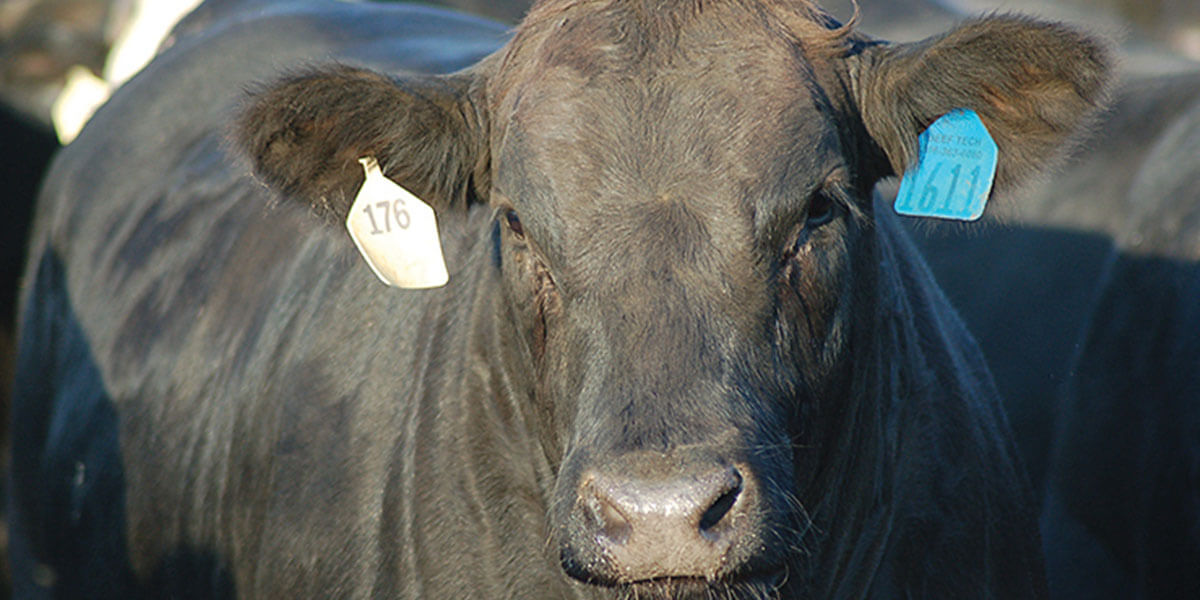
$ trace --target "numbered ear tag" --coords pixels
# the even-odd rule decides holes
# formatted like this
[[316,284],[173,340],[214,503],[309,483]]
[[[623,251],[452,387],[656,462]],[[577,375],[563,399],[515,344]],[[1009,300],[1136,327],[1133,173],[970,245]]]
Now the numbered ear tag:
[[346,225],[352,239],[373,272],[388,286],[416,289],[438,287],[446,284],[448,279],[433,209],[410,192],[384,176],[375,158],[367,157],[360,160],[366,172],[366,178],[347,216]]
[[997,146],[976,112],[968,109],[956,109],[935,121],[919,137],[919,153],[917,163],[904,174],[894,206],[898,213],[906,215],[970,221],[982,217],[993,183],[997,164]]

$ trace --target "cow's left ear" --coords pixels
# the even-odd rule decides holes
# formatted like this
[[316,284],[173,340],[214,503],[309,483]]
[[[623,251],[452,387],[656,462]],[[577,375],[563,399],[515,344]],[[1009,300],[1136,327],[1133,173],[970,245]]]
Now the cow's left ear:
[[853,59],[851,79],[863,124],[877,146],[873,163],[866,168],[872,180],[903,172],[917,161],[919,134],[934,121],[953,109],[964,108],[976,111],[994,139],[999,151],[995,189],[1002,190],[1038,173],[1061,155],[1071,139],[1087,127],[1097,110],[1105,105],[1113,64],[1108,43],[1061,24],[1044,22],[1025,17],[1008,15],[987,17],[967,22],[943,34],[915,43],[869,46]]
[[234,141],[251,161],[256,175],[282,195],[311,205],[319,215],[338,223],[344,220],[365,177],[359,158],[376,157],[386,175],[437,209],[486,196],[490,178],[487,121],[482,100],[484,62],[472,69],[448,76],[414,76],[394,78],[367,70],[338,65],[296,73],[252,92],[235,125]]

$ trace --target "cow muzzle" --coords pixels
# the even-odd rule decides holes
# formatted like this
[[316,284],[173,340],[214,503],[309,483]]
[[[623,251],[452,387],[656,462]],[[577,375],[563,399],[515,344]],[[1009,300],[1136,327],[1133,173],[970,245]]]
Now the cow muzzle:
[[737,568],[738,549],[752,533],[758,494],[754,480],[746,475],[747,467],[711,460],[683,458],[669,454],[640,452],[582,470],[576,489],[575,500],[568,517],[568,533],[562,547],[563,566],[570,575],[588,582],[613,585],[671,578],[717,580]]

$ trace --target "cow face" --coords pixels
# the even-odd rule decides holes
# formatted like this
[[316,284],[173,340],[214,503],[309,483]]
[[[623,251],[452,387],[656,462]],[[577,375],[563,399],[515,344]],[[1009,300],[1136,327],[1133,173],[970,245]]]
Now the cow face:
[[825,401],[835,405],[846,397],[846,351],[856,289],[852,256],[872,254],[862,234],[862,196],[833,102],[817,82],[813,66],[800,46],[769,27],[747,35],[747,15],[730,7],[649,18],[636,7],[616,6],[579,20],[570,12],[533,13],[491,83],[492,202],[501,216],[505,288],[537,374],[543,442],[560,466],[552,503],[554,532],[567,572],[584,581],[616,584],[667,578],[770,578],[781,568],[784,555],[759,549],[790,547],[807,519],[794,494],[793,449],[808,443],[803,415]]
[[642,594],[720,591],[767,595],[814,545],[811,508],[832,449],[853,434],[840,415],[869,399],[851,383],[863,359],[854,347],[870,337],[879,268],[871,190],[878,178],[903,171],[914,159],[917,134],[934,119],[958,107],[979,111],[1001,150],[998,187],[1007,187],[1044,163],[1100,99],[1107,65],[1102,46],[1063,27],[1013,18],[984,19],[918,44],[891,46],[862,38],[804,2],[682,2],[666,7],[640,2],[543,2],[536,6],[508,46],[473,69],[445,77],[407,77],[400,80],[342,67],[292,77],[256,95],[238,132],[261,177],[287,195],[308,201],[332,217],[343,218],[359,181],[356,158],[377,155],[387,174],[445,212],[488,204],[493,212],[505,330],[520,341],[538,436],[558,476],[547,493],[549,537],[558,548],[564,572],[581,581]]

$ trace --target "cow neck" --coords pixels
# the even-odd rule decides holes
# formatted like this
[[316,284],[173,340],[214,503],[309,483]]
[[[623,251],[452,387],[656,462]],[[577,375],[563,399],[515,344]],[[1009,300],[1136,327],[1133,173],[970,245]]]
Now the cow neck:
[[[936,517],[982,525],[978,535],[1008,536],[995,530],[1018,513],[1023,489],[1004,442],[1006,426],[996,393],[980,352],[938,289],[929,271],[893,215],[877,209],[875,248],[863,254],[874,257],[874,265],[858,265],[874,269],[873,316],[854,333],[852,400],[834,430],[849,432],[828,455],[834,462],[822,466],[821,503],[814,511],[823,547],[812,555],[818,557],[809,570],[815,598],[862,598],[892,594],[926,584],[910,565],[956,557],[911,557],[912,536],[924,535],[912,525],[927,518],[931,507],[943,508],[935,497],[950,485],[937,478],[946,473],[965,473],[986,491],[981,507],[960,500],[947,503],[961,514],[943,513]],[[979,588],[981,598],[995,593],[1000,581],[952,583],[947,589]]]
[[896,305],[903,294],[889,290],[889,264],[895,263],[889,244],[868,234],[868,241],[855,256],[854,273],[871,275],[869,279],[879,283],[860,287],[855,300],[872,313],[855,321],[849,352],[851,373],[842,406],[820,417],[819,431],[843,432],[840,436],[821,440],[824,450],[811,467],[816,474],[801,493],[811,504],[817,546],[806,565],[809,596],[825,598],[868,598],[882,564],[891,539],[895,517],[895,438],[892,426],[897,396],[903,393],[909,371],[900,357],[910,334],[893,316],[901,307]]

